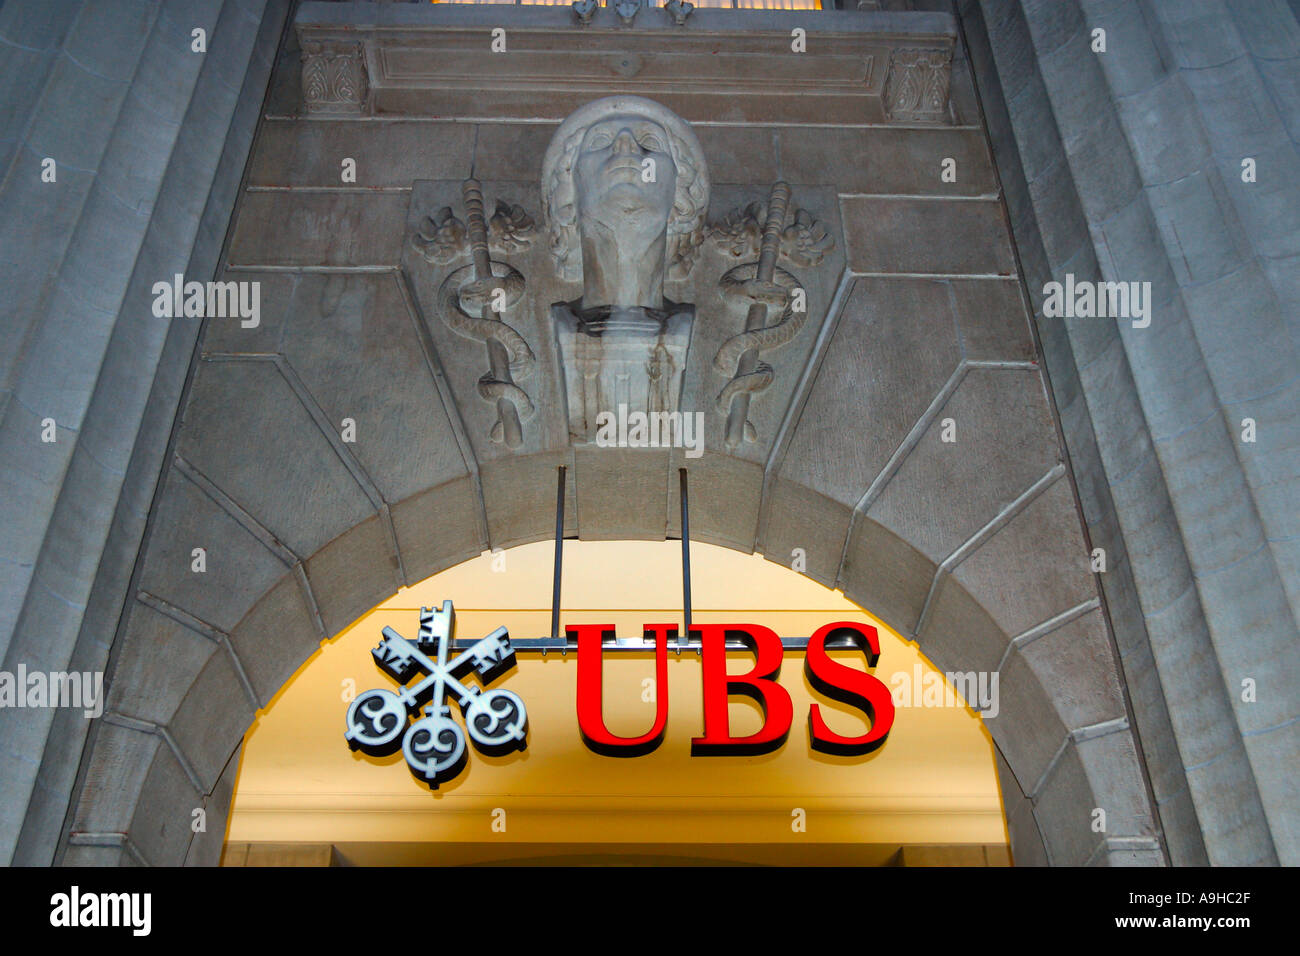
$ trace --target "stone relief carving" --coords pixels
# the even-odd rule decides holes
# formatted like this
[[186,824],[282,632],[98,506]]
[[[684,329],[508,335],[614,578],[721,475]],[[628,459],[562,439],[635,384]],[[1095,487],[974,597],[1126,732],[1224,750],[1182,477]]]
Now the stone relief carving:
[[[432,215],[426,217],[411,240],[413,246],[430,264],[446,264],[472,252],[469,234],[466,224],[456,217],[450,207],[444,206]],[[487,224],[487,241],[490,249],[511,253],[529,246],[535,231],[535,223],[520,205],[498,200],[493,214]]]
[[[709,235],[734,256],[757,255],[759,260],[730,269],[721,278],[720,285],[724,298],[746,307],[745,331],[724,341],[713,358],[714,369],[731,377],[716,399],[719,410],[726,415],[725,445],[733,450],[744,441],[757,441],[757,431],[748,418],[751,399],[769,387],[775,374],[773,367],[760,359],[761,351],[777,349],[797,336],[808,316],[806,296],[797,277],[775,265],[782,254],[795,265],[809,267],[819,265],[835,244],[825,225],[791,203],[791,188],[784,182],[775,183],[766,204],[755,202],[728,215]],[[777,322],[767,324],[771,310],[781,309]]]
[[565,373],[571,438],[578,441],[592,441],[599,412],[619,413],[619,406],[646,414],[676,412],[695,307],[671,301],[664,296],[665,276],[679,280],[689,274],[703,240],[710,182],[702,148],[687,123],[659,104],[641,97],[617,96],[588,103],[569,116],[556,131],[543,161],[543,207],[557,269],[565,280],[583,282],[581,298],[552,305],[552,316]]
[[[806,210],[788,205],[779,237],[780,254],[796,265],[806,267],[819,265],[834,243],[825,225]],[[768,204],[756,201],[730,213],[710,230],[709,237],[738,258],[747,255],[759,255],[768,217]]]
[[675,25],[679,26],[683,26],[695,8],[694,4],[680,0],[669,0],[664,5],[664,9],[668,12]]
[[896,48],[891,53],[883,94],[883,106],[887,118],[895,121],[937,123],[946,122],[951,68],[951,50],[910,48]]
[[303,44],[301,55],[301,76],[304,104],[308,113],[359,113],[364,105],[368,89],[368,82],[363,44],[351,42],[308,41]]
[[486,344],[490,369],[479,379],[477,389],[481,398],[496,405],[499,418],[489,431],[491,440],[517,450],[523,443],[522,425],[536,412],[533,401],[517,383],[531,375],[535,364],[534,354],[525,339],[503,318],[521,299],[526,285],[524,275],[506,262],[490,259],[490,243],[508,251],[529,245],[534,224],[521,207],[498,201],[491,230],[486,220],[480,183],[472,179],[463,182],[462,193],[466,208],[466,222],[462,224],[447,206],[425,221],[431,230],[420,229],[411,242],[429,262],[446,263],[468,253],[474,262],[453,271],[439,286],[436,309],[445,324],[459,334]]

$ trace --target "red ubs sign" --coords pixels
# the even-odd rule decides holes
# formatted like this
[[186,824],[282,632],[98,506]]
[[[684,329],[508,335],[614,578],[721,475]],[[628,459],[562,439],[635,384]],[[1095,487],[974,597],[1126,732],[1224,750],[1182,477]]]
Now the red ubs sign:
[[[751,624],[708,624],[692,627],[691,632],[700,636],[704,728],[703,735],[692,739],[692,755],[762,754],[779,748],[788,737],[794,717],[791,697],[778,681],[784,654],[781,638],[769,628]],[[808,710],[810,745],[820,752],[853,755],[869,753],[884,743],[894,720],[894,707],[889,688],[870,673],[832,660],[825,645],[833,634],[865,654],[869,669],[875,666],[880,652],[877,630],[868,625],[840,621],[823,626],[809,638],[804,666],[811,684],[825,696],[863,710],[871,727],[862,735],[847,738],[829,729],[816,702]],[[613,756],[636,756],[653,751],[663,740],[668,714],[667,674],[668,646],[677,636],[676,624],[646,625],[645,638],[654,640],[656,660],[656,714],[652,727],[639,737],[619,737],[609,732],[604,723],[602,704],[603,639],[615,631],[612,625],[587,624],[566,627],[567,636],[577,640],[577,715],[582,736],[592,751]],[[731,695],[746,695],[757,701],[764,715],[762,727],[755,734],[735,738],[729,728],[728,702]],[[756,661],[748,673],[727,673],[727,639],[739,640],[753,651]]]
[[[449,600],[439,609],[421,608],[419,638],[410,642],[388,626],[372,654],[378,667],[398,683],[398,689],[375,688],[356,695],[347,708],[345,738],[350,747],[381,757],[401,748],[413,773],[433,787],[457,775],[467,762],[467,736],[481,752],[499,754],[527,747],[528,721],[525,704],[515,692],[490,685],[515,665],[515,649],[504,626],[467,646],[453,647],[454,610]],[[792,698],[778,681],[785,650],[781,638],[769,628],[751,624],[708,624],[690,628],[700,639],[704,735],[692,739],[693,755],[763,754],[781,746],[788,737],[794,717]],[[871,729],[852,738],[835,733],[825,724],[819,704],[811,704],[808,715],[810,745],[821,752],[851,755],[869,753],[884,743],[894,720],[894,706],[889,689],[870,673],[880,654],[877,630],[869,625],[841,622],[826,624],[808,639],[804,666],[810,682],[822,695],[861,709]],[[674,624],[647,625],[644,637],[653,639],[656,658],[656,715],[648,732],[636,737],[618,737],[606,728],[602,705],[603,640],[614,635],[613,625],[586,624],[567,627],[567,639],[577,643],[577,716],[582,737],[592,750],[606,755],[633,756],[651,752],[662,742],[668,717],[668,642],[677,640]],[[764,714],[761,728],[750,736],[734,736],[729,725],[729,697],[743,694],[755,699]],[[826,645],[832,636],[865,654],[867,671],[847,666],[831,658]],[[755,662],[745,674],[727,672],[728,638],[753,651]],[[462,710],[464,729],[452,718],[450,700]],[[479,683],[465,683],[470,674],[477,674]]]

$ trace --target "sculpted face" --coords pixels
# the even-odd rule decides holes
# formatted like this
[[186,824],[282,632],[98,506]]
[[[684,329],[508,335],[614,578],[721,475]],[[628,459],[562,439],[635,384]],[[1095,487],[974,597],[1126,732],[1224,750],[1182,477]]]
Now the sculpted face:
[[590,102],[569,115],[555,131],[543,161],[542,192],[555,258],[565,281],[583,281],[582,308],[662,309],[666,275],[679,280],[687,273],[703,233],[704,213],[708,206],[709,181],[703,151],[688,124],[656,102],[635,96],[611,96]]
[[676,188],[677,171],[670,152],[668,134],[660,124],[641,115],[623,114],[600,120],[587,129],[579,148],[574,173],[580,219],[591,225],[617,230],[626,236],[628,230],[645,235],[662,233],[672,211]]

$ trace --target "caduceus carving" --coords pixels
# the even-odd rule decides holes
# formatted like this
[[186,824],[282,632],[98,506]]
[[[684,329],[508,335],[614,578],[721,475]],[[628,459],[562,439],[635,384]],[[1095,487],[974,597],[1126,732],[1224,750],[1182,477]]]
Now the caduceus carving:
[[[802,265],[818,264],[833,243],[823,226],[804,211],[790,209],[791,190],[787,182],[774,183],[764,212],[757,202],[713,231],[713,236],[729,246],[736,256],[749,249],[756,234],[760,235],[758,262],[733,267],[719,281],[723,297],[748,304],[744,331],[726,340],[713,358],[714,369],[731,377],[718,396],[717,405],[726,415],[725,443],[729,450],[758,437],[748,417],[752,397],[769,387],[775,375],[772,366],[761,360],[760,353],[786,344],[798,334],[808,315],[805,293],[796,276],[775,265],[782,252]],[[771,309],[781,309],[777,322],[767,325]]]
[[[451,273],[439,288],[437,309],[446,324],[460,335],[486,343],[490,370],[478,380],[479,396],[496,404],[498,419],[490,431],[491,439],[514,450],[523,443],[522,423],[533,416],[536,406],[517,382],[530,376],[535,363],[534,354],[522,336],[504,320],[504,314],[521,300],[525,286],[524,276],[509,264],[490,259],[481,184],[473,178],[462,183],[462,196],[466,209],[466,232],[473,263]],[[448,213],[435,223],[435,233],[425,239],[431,250],[457,246],[459,223]],[[505,211],[514,215],[516,230],[497,229],[517,244],[524,242],[519,237],[531,229],[531,222],[517,209]],[[504,214],[499,208],[493,223]]]

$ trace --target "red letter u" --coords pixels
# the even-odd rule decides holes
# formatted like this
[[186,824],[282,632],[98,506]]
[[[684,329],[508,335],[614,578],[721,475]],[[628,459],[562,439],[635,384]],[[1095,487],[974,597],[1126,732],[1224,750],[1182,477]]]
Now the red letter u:
[[662,741],[666,726],[668,702],[667,663],[667,639],[677,635],[676,625],[647,625],[645,635],[655,637],[656,673],[655,695],[656,707],[655,721],[650,731],[640,737],[630,738],[615,736],[604,725],[602,699],[603,635],[615,632],[612,625],[587,624],[566,627],[566,635],[577,636],[577,713],[580,731],[588,748],[605,756],[639,756],[655,750]]

